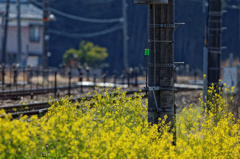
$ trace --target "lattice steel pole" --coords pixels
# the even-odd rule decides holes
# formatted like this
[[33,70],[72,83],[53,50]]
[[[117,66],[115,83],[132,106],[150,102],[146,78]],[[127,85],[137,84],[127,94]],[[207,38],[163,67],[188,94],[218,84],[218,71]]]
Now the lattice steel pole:
[[174,70],[176,67],[174,61],[174,32],[178,26],[178,24],[174,23],[174,14],[175,0],[135,0],[135,3],[140,4],[149,4],[149,10],[148,14],[149,20],[148,24],[149,30],[148,43],[150,44],[149,51],[148,69],[149,71],[148,78],[149,76],[149,84],[148,91],[149,89],[148,102],[148,121],[154,124],[158,124],[159,118],[163,119],[166,114],[168,116],[167,121],[173,123],[174,111],[174,82],[173,78],[174,74]]
[[[152,124],[159,124],[159,118],[163,119],[167,115],[167,123],[171,122],[171,129],[172,129],[177,118],[174,118],[176,111],[176,106],[174,100],[174,71],[177,66],[183,62],[177,63],[174,62],[174,32],[180,24],[185,24],[183,23],[174,23],[174,18],[175,0],[135,0],[135,3],[144,4],[148,4],[148,20],[149,35],[147,35],[147,49],[145,49],[145,55],[149,56],[148,65],[149,75],[148,73],[149,80],[149,84],[147,87],[149,92],[148,97],[148,121]],[[176,142],[176,131],[172,131],[174,132],[174,145]],[[148,42],[150,47],[148,48]]]
[[218,82],[220,78],[221,68],[221,63],[220,65],[221,57],[221,43],[222,23],[222,1],[220,0],[209,0],[209,10],[208,17],[209,15],[208,24],[208,38],[207,42],[208,54],[208,69],[207,76],[208,86],[209,86],[213,83],[214,85],[218,85]]
[[154,123],[152,124],[157,124],[159,118],[163,119],[166,114],[168,117],[167,122],[173,123],[173,110],[174,112],[173,93],[174,86],[173,77],[173,73],[174,51],[174,29],[173,31],[174,23],[174,0],[169,0],[167,4],[162,4],[150,5],[149,22],[149,34],[150,50],[148,67],[149,73],[148,78],[149,76],[149,93],[148,100],[149,104],[148,109],[149,122]]

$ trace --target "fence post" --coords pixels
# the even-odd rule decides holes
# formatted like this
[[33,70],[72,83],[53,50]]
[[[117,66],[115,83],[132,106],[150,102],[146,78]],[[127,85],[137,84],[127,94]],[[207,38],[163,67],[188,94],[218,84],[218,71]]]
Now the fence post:
[[82,70],[80,65],[78,66],[79,78],[79,82],[81,83],[80,88],[80,92],[83,93],[83,87],[82,83],[83,77],[83,73],[80,71]]
[[45,79],[44,68],[42,68],[42,91],[46,92],[44,90],[44,81]]
[[23,68],[23,74],[22,72],[23,76],[23,90],[25,90],[25,84],[26,78],[25,80],[26,72],[25,68]]
[[47,76],[46,74],[47,78],[47,86],[49,89],[49,81],[50,83],[49,78],[49,68],[47,68],[47,73],[46,71]]
[[78,70],[79,78],[79,83],[81,80],[80,81],[81,76],[81,68],[82,67],[78,66]]
[[238,62],[237,67],[237,81],[239,84],[240,78],[240,64]]
[[31,94],[31,99],[33,99],[34,95],[32,91],[30,94]]
[[126,69],[127,75],[127,79],[128,89],[130,86],[130,69],[128,68]]
[[138,67],[136,67],[134,68],[135,78],[135,82],[134,86],[138,87],[138,74],[139,70]]
[[30,85],[31,94],[30,92],[31,96],[31,99],[33,99],[34,93],[33,95],[32,88],[32,83],[33,85],[32,78],[30,82],[30,79],[31,78],[33,77],[33,70],[34,69],[30,68],[30,77],[29,79]]
[[116,72],[114,72],[113,75],[113,79],[114,81],[113,80],[114,86],[115,89],[116,87]]
[[18,90],[17,78],[18,74],[18,68],[15,64],[14,78],[16,86],[16,90]]
[[194,83],[197,84],[197,73],[195,69],[194,74]]
[[58,89],[57,94],[58,100],[60,96],[60,89],[59,91]]
[[106,73],[104,73],[103,76],[103,81],[104,87],[105,89],[106,77]]
[[94,74],[94,79],[93,80],[94,84],[94,88],[95,90],[96,82],[96,74]]
[[[32,82],[33,84],[32,80],[33,74],[33,70],[34,69],[30,68],[30,76],[29,80],[30,84],[30,88],[32,91]],[[31,82],[30,80],[31,78]]]
[[54,74],[54,98],[56,98],[57,94],[57,71],[55,71]]
[[89,81],[90,69],[89,67],[86,67],[87,77],[87,81]]
[[14,70],[13,74],[14,72],[13,79],[14,77],[14,81],[13,81],[16,86],[17,80],[16,81],[17,73],[17,68],[15,64],[13,68]]
[[81,71],[80,76],[81,88],[81,93],[83,93],[83,82],[82,84],[83,80],[83,73]]
[[122,80],[122,84],[124,88],[125,82],[125,75],[124,70],[121,76]]
[[71,90],[71,69],[68,74],[69,78],[68,89],[68,95],[70,98],[71,92],[70,93]]
[[27,69],[27,84],[31,83],[30,82],[30,66],[28,64]]
[[5,78],[5,66],[6,65],[2,64],[2,90],[4,90]]
[[[39,69],[38,67],[36,71],[37,77],[37,83],[36,88],[37,86],[37,93],[38,91],[38,79],[39,73]],[[38,99],[38,92],[37,94],[37,101]]]
[[9,87],[10,90],[10,94],[11,92],[11,80],[12,72],[12,68],[10,68],[10,75],[9,73],[10,79],[10,83],[9,85],[10,89]]

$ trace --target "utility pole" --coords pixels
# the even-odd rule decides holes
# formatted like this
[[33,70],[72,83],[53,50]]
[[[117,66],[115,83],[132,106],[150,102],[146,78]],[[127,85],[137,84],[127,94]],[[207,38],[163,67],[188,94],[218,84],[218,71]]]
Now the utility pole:
[[127,5],[126,0],[122,0],[122,6],[123,22],[123,60],[124,68],[127,69],[128,67],[128,36],[127,21],[127,11],[128,3]]
[[148,24],[149,30],[148,43],[150,44],[149,51],[148,69],[149,71],[149,84],[148,91],[149,89],[148,100],[148,121],[154,124],[159,124],[158,118],[164,119],[164,115],[168,115],[167,122],[171,122],[173,125],[174,107],[174,78],[173,80],[175,66],[174,65],[174,31],[178,26],[174,22],[174,18],[175,0],[135,0],[135,3],[140,4],[149,4],[149,10],[148,14],[149,20]]
[[238,13],[238,27],[239,31],[238,35],[239,41],[238,40],[239,44],[239,48],[238,46],[239,52],[239,56],[240,54],[240,4],[239,2]]
[[218,82],[220,78],[221,68],[220,61],[221,63],[221,49],[222,51],[221,44],[222,22],[222,1],[220,0],[209,0],[209,4],[208,5],[209,9],[208,16],[209,17],[208,22],[207,34],[208,34],[207,38],[208,58],[208,67],[207,76],[208,86],[209,86],[213,83],[214,85],[218,85]]
[[[4,37],[4,33],[5,19],[5,12],[4,9],[1,13],[2,22],[1,29],[1,38],[2,48],[3,46]],[[1,59],[0,58],[1,62],[2,63],[3,63],[2,58],[3,60],[3,52],[1,47],[1,57],[0,55]]]
[[4,18],[4,22],[5,20],[4,24],[1,25],[4,25],[4,32],[2,44],[2,56],[1,61],[2,59],[1,63],[3,63],[1,64],[6,63],[6,48],[7,40],[8,26],[8,22],[9,6],[10,0],[7,0],[6,9],[5,17]]
[[26,50],[25,63],[25,67],[28,67],[27,63],[29,54],[29,45],[26,45]]
[[21,16],[20,7],[20,3],[19,1],[21,0],[17,0],[16,2],[17,14],[17,42],[18,46],[17,59],[17,63],[20,64],[21,64],[21,55],[22,51],[21,46]]
[[174,29],[173,31],[174,23],[174,0],[168,0],[168,4],[156,4],[150,5],[149,22],[149,31],[150,51],[148,64],[149,76],[149,90],[148,101],[149,105],[148,108],[148,112],[149,122],[154,124],[158,124],[158,118],[164,119],[165,114],[168,116],[168,122],[174,123],[173,122],[174,104],[173,100],[174,92],[173,68],[174,56]]
[[206,11],[206,0],[202,0],[202,12],[205,13]]
[[47,55],[48,51],[49,37],[48,31],[49,23],[48,25],[49,19],[49,1],[47,0],[43,0],[43,49],[42,60],[43,68],[45,68],[45,70],[48,66],[48,59]]

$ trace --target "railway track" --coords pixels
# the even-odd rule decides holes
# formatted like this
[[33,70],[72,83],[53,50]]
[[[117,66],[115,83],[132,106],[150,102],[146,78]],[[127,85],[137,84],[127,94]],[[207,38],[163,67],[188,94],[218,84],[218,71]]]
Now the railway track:
[[[17,99],[19,97],[30,96],[39,95],[47,93],[54,93],[56,91],[65,91],[69,89],[69,87],[67,86],[61,86],[57,87],[57,89],[53,88],[44,88],[26,89],[10,90],[5,90],[0,92],[0,100],[13,99]],[[74,85],[70,87],[72,88],[70,89],[76,89],[81,87],[82,86]],[[85,88],[88,87],[87,85]]]
[[98,87],[107,88],[105,87],[110,87],[110,86],[114,88],[117,87],[127,88],[127,86],[126,84],[120,85],[121,84],[107,83],[97,83],[85,81],[81,82],[83,83],[77,82],[78,83],[73,83],[70,85],[50,87],[43,87],[39,86],[36,88],[27,88],[15,89],[1,90],[0,93],[0,100],[6,100],[10,99],[15,100],[19,100],[20,97],[31,96],[31,97],[37,95],[46,94],[52,93],[57,95],[57,92],[60,92],[67,91],[71,94],[70,92],[73,90],[79,89],[80,92],[83,92],[83,89],[87,88],[91,88],[94,89],[98,84]]
[[[42,88],[36,88],[32,89],[30,88],[26,89],[10,90],[4,90],[0,91],[0,100],[13,99],[17,99],[20,97],[31,96],[44,94],[49,93],[55,93],[58,91],[66,91],[70,89],[70,91],[73,89],[81,89],[81,87],[84,88],[93,88],[97,85],[92,82],[83,82],[83,85],[79,84],[81,83],[73,84],[69,87],[70,86],[59,86],[55,88],[56,87],[50,87],[45,88],[41,87]],[[195,85],[179,84],[175,84],[175,91],[182,91],[197,90],[201,90],[202,88],[202,86]],[[98,83],[99,87],[108,87],[112,84],[112,86],[113,88],[115,84],[114,83]],[[127,88],[127,85],[121,85],[117,84],[116,87],[120,87]]]
[[[0,106],[0,109],[4,109],[6,113],[11,113],[13,118],[15,118],[19,116],[20,115],[35,115],[42,114],[46,113],[48,109],[50,106],[48,102],[36,102],[38,103],[18,104],[14,105]],[[40,88],[36,90],[18,90],[14,92],[7,91],[3,92],[0,93],[0,99],[6,97],[10,97],[12,98],[16,96],[28,96],[33,94],[34,92],[34,95],[48,93],[53,93],[55,90],[55,88]],[[200,87],[188,87],[184,85],[177,85],[177,87],[175,87],[175,92],[198,90],[202,88]],[[85,97],[77,98],[73,98],[69,99],[73,102],[76,101],[83,101],[81,100],[86,99],[88,100],[94,97],[92,96],[87,96]],[[126,91],[126,95],[131,95],[135,93],[135,92],[139,92],[139,90],[142,90],[142,92],[146,92],[146,91],[145,87],[144,89],[138,89]],[[75,88],[84,87],[84,88],[89,87],[94,87],[91,85],[87,85],[83,86],[79,85],[75,85],[70,88]],[[59,90],[68,90],[69,88],[70,87],[64,86],[56,88]],[[59,100],[54,100],[57,101],[61,101]],[[146,94],[145,97],[147,97]]]
[[[21,115],[29,115],[27,116],[34,115],[38,115],[45,114],[50,106],[49,102],[39,102],[35,103],[21,104],[14,105],[0,106],[0,110],[3,109],[4,109],[6,113],[11,113],[12,117],[15,118],[19,117]],[[78,101],[89,100],[95,96],[93,95],[89,96],[87,96],[79,98],[74,98],[68,99],[73,102]],[[146,91],[146,89],[135,89],[137,90],[132,90],[126,91],[126,95],[131,95],[135,93],[136,92],[140,92],[138,91],[142,90],[142,92]],[[55,100],[55,102],[59,101],[61,100]],[[143,97],[147,97],[146,95]],[[0,117],[4,117],[2,116],[0,116]]]

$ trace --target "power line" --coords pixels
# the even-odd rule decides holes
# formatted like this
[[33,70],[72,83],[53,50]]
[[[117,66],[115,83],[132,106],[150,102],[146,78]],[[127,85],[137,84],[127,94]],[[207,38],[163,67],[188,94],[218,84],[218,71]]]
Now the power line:
[[103,35],[109,33],[122,29],[122,25],[120,25],[122,24],[115,26],[109,29],[108,29],[102,31],[91,33],[72,33],[64,32],[56,30],[49,30],[50,33],[56,34],[69,37],[82,38],[87,38],[97,36]]
[[77,16],[62,12],[62,11],[57,10],[53,8],[50,8],[50,11],[54,12],[58,14],[66,17],[69,18],[76,20],[88,22],[97,23],[107,23],[122,22],[123,20],[123,18],[106,19],[96,19],[81,17]]
[[[105,19],[99,19],[89,18],[81,17],[74,15],[69,14],[58,10],[50,7],[49,10],[53,12],[62,16],[76,20],[88,22],[95,23],[107,23],[122,22],[123,20],[122,16],[121,18]],[[37,0],[29,0],[32,2],[36,4],[37,5],[42,6],[42,4],[41,3],[36,1]]]

